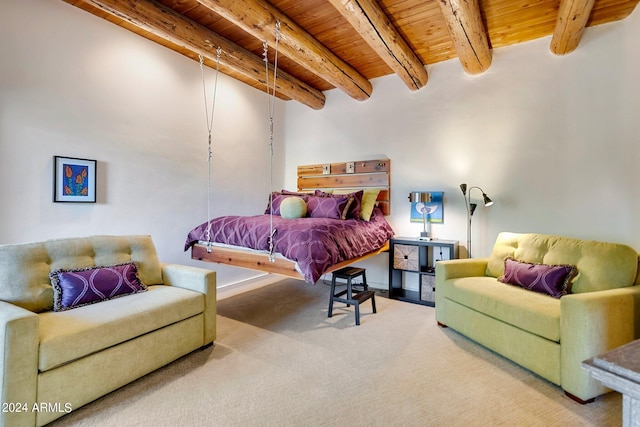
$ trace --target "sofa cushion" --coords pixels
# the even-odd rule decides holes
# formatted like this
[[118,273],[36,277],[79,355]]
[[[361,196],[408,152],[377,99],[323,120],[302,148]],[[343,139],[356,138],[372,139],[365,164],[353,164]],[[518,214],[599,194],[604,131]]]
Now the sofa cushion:
[[532,292],[520,287],[508,286],[491,277],[466,277],[447,280],[443,289],[437,291],[445,293],[444,297],[479,312],[555,342],[560,342],[560,300],[540,293]]
[[505,260],[505,271],[504,275],[498,278],[500,282],[519,286],[532,291],[549,295],[553,297],[558,298],[571,292],[571,281],[577,273],[576,267],[567,265],[551,265],[521,262],[510,257]]
[[39,314],[40,342],[39,371],[43,372],[134,338],[201,313],[204,309],[204,294],[180,288],[160,285],[149,287],[147,292],[77,308],[73,310],[58,312],[47,312]]
[[58,239],[35,243],[0,245],[0,299],[37,313],[53,309],[53,291],[49,276],[50,272],[59,269],[73,269],[103,265],[110,265],[128,262],[136,262],[140,280],[146,285],[162,284],[162,272],[154,244],[150,236],[98,236],[75,238]]
[[51,280],[54,292],[54,311],[63,311],[127,295],[146,291],[146,286],[139,281],[136,264],[131,262],[116,265],[67,270],[60,269],[50,273]]
[[486,275],[498,278],[504,274],[504,260],[509,256],[524,262],[554,265],[572,265],[577,268],[578,273],[573,281],[572,293],[580,293],[619,288],[633,285],[636,278],[638,263],[638,253],[632,248],[626,245],[613,243],[608,243],[541,234],[527,234],[503,232],[498,235],[487,266]]

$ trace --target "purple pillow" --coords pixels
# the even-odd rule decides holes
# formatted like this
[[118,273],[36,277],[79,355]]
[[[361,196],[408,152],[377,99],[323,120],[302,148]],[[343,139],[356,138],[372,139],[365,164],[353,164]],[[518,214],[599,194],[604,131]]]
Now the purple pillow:
[[137,273],[137,266],[132,262],[108,266],[92,267],[70,270],[57,270],[50,273],[54,294],[54,311],[63,311],[135,293],[143,292],[147,290],[146,286],[139,280]]
[[347,195],[339,197],[331,197],[309,196],[307,200],[307,207],[308,215],[313,218],[321,218],[346,219],[350,206],[353,201],[353,197]]
[[354,198],[349,209],[348,214],[346,219],[361,219],[360,213],[364,191],[360,190],[352,193],[344,194],[333,194],[324,192],[320,190],[315,190],[315,196],[324,197],[338,197],[351,196]]
[[572,281],[577,274],[577,270],[575,266],[569,265],[550,265],[522,262],[509,257],[505,259],[505,274],[497,279],[501,282],[523,287],[530,290],[548,295],[557,298],[570,293]]
[[[300,196],[306,203],[307,193],[298,193],[285,190],[280,191],[282,192],[273,192],[273,200],[272,204],[273,208],[273,215],[281,215],[280,208],[282,201],[288,197],[295,196]],[[270,214],[271,198],[268,201],[267,207],[264,214]]]

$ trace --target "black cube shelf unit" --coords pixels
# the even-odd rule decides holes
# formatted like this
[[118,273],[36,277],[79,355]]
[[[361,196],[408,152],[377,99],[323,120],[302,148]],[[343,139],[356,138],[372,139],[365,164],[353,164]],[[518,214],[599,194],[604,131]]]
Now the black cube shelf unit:
[[[446,240],[422,240],[418,238],[406,237],[395,237],[390,240],[389,265],[389,298],[430,306],[435,306],[435,263],[439,260],[458,259],[458,241]],[[409,290],[404,287],[405,274],[418,274],[418,291]]]

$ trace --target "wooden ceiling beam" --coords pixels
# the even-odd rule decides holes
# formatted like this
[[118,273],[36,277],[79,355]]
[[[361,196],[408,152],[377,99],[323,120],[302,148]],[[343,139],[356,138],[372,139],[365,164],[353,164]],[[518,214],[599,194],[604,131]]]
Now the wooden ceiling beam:
[[[200,55],[216,62],[216,50],[219,46],[222,50],[220,62],[221,66],[225,66],[253,80],[266,84],[266,73],[264,59],[228,40],[203,26],[152,0],[84,0],[85,3],[92,5],[133,25]],[[281,70],[278,70],[276,86],[276,90],[286,96],[314,109],[322,109],[326,100],[323,93]]]
[[569,53],[576,49],[579,43],[596,0],[561,0],[556,23],[550,46],[550,50],[555,54],[562,55]]
[[330,0],[331,4],[335,7],[374,50],[381,59],[396,73],[411,90],[417,90],[427,84],[428,76],[425,66],[392,24],[375,0]]
[[438,0],[441,9],[460,61],[465,71],[470,74],[478,74],[487,70],[491,64],[492,56],[478,0]]
[[280,52],[300,65],[343,91],[356,100],[365,100],[370,97],[372,90],[372,84],[350,65],[340,59],[305,30],[273,6],[263,0],[197,0],[199,4],[216,13],[260,40],[265,40],[273,47],[276,21],[280,21],[280,40],[278,48]]

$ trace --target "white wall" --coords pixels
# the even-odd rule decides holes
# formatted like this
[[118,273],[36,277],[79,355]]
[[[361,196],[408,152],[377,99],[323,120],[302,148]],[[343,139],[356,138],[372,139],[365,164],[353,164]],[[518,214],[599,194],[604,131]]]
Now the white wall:
[[[161,260],[214,268],[218,271],[218,283],[223,284],[254,276],[255,272],[193,261],[183,247],[188,230],[207,220],[207,130],[204,107],[201,71],[198,63],[61,1],[31,0],[0,0],[0,183],[0,244],[96,234],[151,234],[156,244]],[[220,74],[215,112],[214,139],[212,216],[227,214],[256,214],[264,211],[269,190],[268,113],[267,95]],[[52,171],[54,155],[94,159],[98,161],[98,204],[52,203]],[[283,178],[281,174],[283,102],[276,102],[276,185],[280,188]],[[206,78],[210,102],[215,72],[208,68]]]
[[[395,75],[375,79],[372,98],[364,102],[354,101],[337,90],[328,91],[325,109],[313,111],[293,103],[286,104],[286,184],[295,185],[293,166],[299,164],[348,161],[387,155],[392,161],[392,215],[388,218],[397,235],[418,236],[421,225],[409,223],[408,193],[412,190],[445,190],[444,224],[432,227],[437,238],[458,240],[466,248],[466,212],[459,183],[481,186],[496,203],[490,208],[479,207],[474,216],[472,250],[474,257],[489,255],[498,231],[551,233],[575,237],[626,243],[640,251],[640,199],[637,192],[640,179],[640,65],[640,10],[624,21],[587,29],[578,50],[561,58],[549,52],[550,37],[495,50],[492,65],[486,73],[476,76],[465,75],[458,59],[428,66],[429,81],[423,89],[412,93]],[[471,197],[479,203],[482,194],[474,190]],[[387,282],[381,272],[375,280]],[[378,267],[387,261],[380,256]]]
[[[457,60],[428,66],[429,82],[425,88],[412,93],[395,75],[373,80],[374,94],[367,102],[354,101],[337,90],[327,92],[326,108],[317,112],[294,102],[276,103],[275,187],[295,187],[296,165],[387,157],[392,159],[392,213],[390,221],[398,235],[417,235],[421,226],[409,223],[408,191],[420,189],[445,191],[445,224],[433,226],[436,237],[466,241],[465,214],[459,183],[482,186],[496,202],[492,208],[479,208],[474,218],[473,256],[488,255],[499,230],[542,232],[626,243],[640,251],[638,183],[640,158],[640,59],[640,14],[639,10],[622,22],[587,29],[578,50],[561,58],[549,53],[549,38],[496,50],[490,70],[479,76],[466,76]],[[188,230],[206,220],[206,129],[199,64],[61,1],[29,0],[0,0],[0,244],[78,235],[143,233],[152,234],[162,260],[216,268],[220,285],[255,276],[255,272],[193,261],[181,250]],[[264,208],[268,191],[267,100],[263,93],[220,75],[214,135],[213,215],[258,213]],[[51,203],[53,155],[98,159],[98,203],[94,205]],[[386,282],[386,255],[381,255],[367,267],[370,282]],[[213,71],[207,70],[208,89],[212,90]]]

